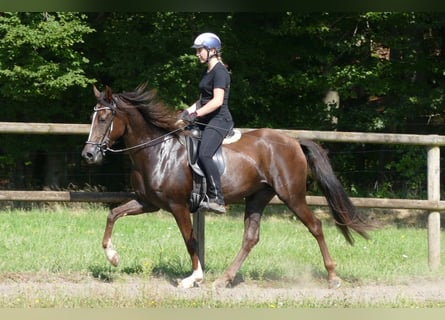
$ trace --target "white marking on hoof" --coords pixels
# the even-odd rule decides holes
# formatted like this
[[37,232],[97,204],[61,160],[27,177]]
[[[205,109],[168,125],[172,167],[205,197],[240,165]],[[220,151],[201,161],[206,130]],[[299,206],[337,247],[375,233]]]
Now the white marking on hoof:
[[119,256],[117,252],[114,248],[110,239],[107,244],[107,247],[104,249],[107,260],[114,266],[117,267],[119,263]]
[[198,260],[198,266],[196,270],[194,270],[192,274],[188,277],[178,281],[178,287],[186,289],[196,287],[194,286],[199,286],[199,285],[203,280],[203,272],[200,264]]

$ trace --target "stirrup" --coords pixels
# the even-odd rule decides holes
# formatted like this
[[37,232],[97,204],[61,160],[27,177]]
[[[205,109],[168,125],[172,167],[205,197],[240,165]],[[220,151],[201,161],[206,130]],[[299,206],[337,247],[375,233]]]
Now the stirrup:
[[211,202],[209,198],[206,194],[205,196],[205,199],[200,203],[199,208],[198,210],[209,211],[219,214],[223,214],[227,212],[226,211],[225,206],[216,202],[212,201]]

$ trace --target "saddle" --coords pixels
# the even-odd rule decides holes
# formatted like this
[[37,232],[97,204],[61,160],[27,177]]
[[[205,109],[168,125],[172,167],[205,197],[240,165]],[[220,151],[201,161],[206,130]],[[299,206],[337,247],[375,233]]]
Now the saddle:
[[[206,196],[207,185],[205,175],[198,163],[198,151],[202,133],[198,126],[188,126],[189,135],[185,135],[185,147],[186,145],[188,163],[192,170],[193,180],[193,188],[190,196],[189,203],[191,213],[196,212],[199,206]],[[212,158],[218,169],[220,176],[225,172],[225,158],[221,145],[217,150]],[[239,130],[231,128],[224,140],[223,144],[233,143],[239,140],[241,136],[241,132]]]

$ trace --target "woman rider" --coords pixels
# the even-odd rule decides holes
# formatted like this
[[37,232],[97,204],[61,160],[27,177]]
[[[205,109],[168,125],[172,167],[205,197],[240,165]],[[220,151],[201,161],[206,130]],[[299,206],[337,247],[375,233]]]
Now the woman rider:
[[202,33],[196,38],[192,47],[196,49],[196,55],[201,63],[207,65],[199,82],[200,98],[183,112],[180,117],[184,121],[192,123],[198,121],[202,130],[202,136],[198,153],[198,161],[206,177],[208,201],[204,201],[201,205],[204,209],[219,213],[226,213],[224,199],[222,192],[220,175],[217,167],[212,158],[215,153],[234,124],[228,105],[228,101],[230,88],[230,75],[222,61],[221,56],[221,42],[218,36],[212,33]]

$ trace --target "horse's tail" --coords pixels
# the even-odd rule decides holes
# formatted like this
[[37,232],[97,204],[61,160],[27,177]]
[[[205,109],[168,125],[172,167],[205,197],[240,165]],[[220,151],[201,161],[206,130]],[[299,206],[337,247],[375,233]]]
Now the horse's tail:
[[367,224],[356,209],[349,198],[340,182],[336,176],[333,170],[326,152],[321,146],[310,140],[298,138],[298,140],[305,154],[312,173],[324,195],[326,198],[337,227],[342,233],[347,241],[353,245],[353,239],[350,230],[351,229],[367,239],[369,238],[366,231],[372,229],[371,225]]

